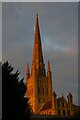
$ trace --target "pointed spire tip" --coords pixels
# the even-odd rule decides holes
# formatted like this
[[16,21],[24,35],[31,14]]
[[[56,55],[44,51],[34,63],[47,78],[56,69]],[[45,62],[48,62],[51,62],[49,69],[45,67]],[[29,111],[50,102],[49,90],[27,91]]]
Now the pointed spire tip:
[[49,73],[51,70],[50,65],[50,61],[48,59],[48,69]]
[[36,15],[38,18],[38,13]]

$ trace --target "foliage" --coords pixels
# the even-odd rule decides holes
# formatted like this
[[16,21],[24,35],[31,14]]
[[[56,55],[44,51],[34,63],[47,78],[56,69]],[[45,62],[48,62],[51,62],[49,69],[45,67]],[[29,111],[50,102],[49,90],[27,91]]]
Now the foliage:
[[28,119],[29,120],[30,118],[30,109],[28,103],[28,98],[24,97],[25,95],[26,89],[26,85],[23,81],[23,79],[19,80],[19,77],[18,77],[20,73],[17,70],[14,74],[13,72],[13,68],[14,69],[8,62],[6,62],[2,64],[2,85],[3,97],[2,95],[3,103],[2,101],[3,105],[2,118],[4,120],[16,120],[14,119],[20,120],[24,120]]

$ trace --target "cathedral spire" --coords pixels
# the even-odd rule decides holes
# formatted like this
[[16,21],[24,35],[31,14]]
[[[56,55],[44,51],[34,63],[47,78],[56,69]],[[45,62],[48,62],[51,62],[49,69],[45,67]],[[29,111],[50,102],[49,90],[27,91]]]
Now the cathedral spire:
[[53,99],[51,98],[52,96],[52,77],[51,73],[50,62],[48,60],[48,65],[47,72],[48,82],[49,94],[49,100]]
[[35,30],[34,43],[33,53],[32,64],[32,68],[34,65],[34,69],[39,69],[39,67],[44,65],[43,57],[42,50],[41,40],[40,33],[39,26],[38,13],[36,16],[36,21]]
[[27,62],[26,71],[27,76],[26,78],[27,80],[30,76],[29,65]]
[[48,60],[48,72],[51,72],[50,63]]

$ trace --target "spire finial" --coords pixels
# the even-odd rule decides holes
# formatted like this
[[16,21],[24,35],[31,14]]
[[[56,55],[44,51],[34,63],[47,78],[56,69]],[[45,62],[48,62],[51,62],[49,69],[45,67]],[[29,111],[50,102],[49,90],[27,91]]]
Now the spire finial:
[[54,90],[52,94],[53,96],[57,96]]
[[27,80],[30,76],[29,65],[27,62],[26,71],[26,76],[27,74],[26,78]]
[[36,15],[38,18],[38,13]]
[[64,96],[62,92],[62,98]]
[[50,61],[48,59],[48,69],[49,73],[51,70],[50,65]]
[[68,96],[72,96],[71,92],[69,92]]

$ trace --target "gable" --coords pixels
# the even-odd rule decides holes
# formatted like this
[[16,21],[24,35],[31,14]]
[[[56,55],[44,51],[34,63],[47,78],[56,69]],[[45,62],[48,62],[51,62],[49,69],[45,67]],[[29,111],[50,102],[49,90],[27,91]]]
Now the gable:
[[65,98],[63,97],[59,97],[61,98],[57,98],[57,107],[67,107],[68,105],[68,104]]

